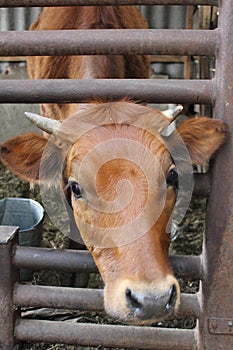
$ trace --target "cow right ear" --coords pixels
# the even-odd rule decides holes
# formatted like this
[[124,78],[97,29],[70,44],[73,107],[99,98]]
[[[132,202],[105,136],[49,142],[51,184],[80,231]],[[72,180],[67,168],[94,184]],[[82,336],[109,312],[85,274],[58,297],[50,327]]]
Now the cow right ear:
[[41,160],[44,149],[46,144],[48,140],[42,136],[38,134],[34,133],[28,133],[13,138],[7,141],[0,145],[0,158],[4,165],[6,165],[13,173],[17,175],[24,180],[34,183],[39,182],[39,177]]

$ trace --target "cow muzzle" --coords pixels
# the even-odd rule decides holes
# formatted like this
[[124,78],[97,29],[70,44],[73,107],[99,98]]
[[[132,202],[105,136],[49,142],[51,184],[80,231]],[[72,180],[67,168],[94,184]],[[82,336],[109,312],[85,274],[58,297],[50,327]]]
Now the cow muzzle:
[[173,276],[169,276],[170,283],[165,283],[165,285],[158,285],[154,283],[130,283],[128,280],[118,284],[118,287],[111,288],[112,293],[110,295],[110,289],[106,285],[105,292],[105,308],[108,314],[125,322],[137,324],[151,324],[162,320],[175,313],[178,308],[180,301],[180,290],[178,282]]
[[175,283],[164,293],[156,295],[148,294],[128,289],[126,291],[126,296],[127,304],[129,308],[130,312],[134,318],[137,318],[141,320],[159,319],[163,318],[172,313],[176,304],[177,296],[177,289]]

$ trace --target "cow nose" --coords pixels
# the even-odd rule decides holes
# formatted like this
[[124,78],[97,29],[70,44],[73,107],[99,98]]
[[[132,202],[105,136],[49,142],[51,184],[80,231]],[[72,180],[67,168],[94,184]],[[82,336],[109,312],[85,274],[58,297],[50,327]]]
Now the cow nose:
[[178,295],[176,285],[174,284],[164,293],[155,294],[139,292],[135,290],[127,289],[126,292],[126,298],[128,307],[130,311],[133,316],[142,320],[157,319],[163,318],[172,313],[175,307]]

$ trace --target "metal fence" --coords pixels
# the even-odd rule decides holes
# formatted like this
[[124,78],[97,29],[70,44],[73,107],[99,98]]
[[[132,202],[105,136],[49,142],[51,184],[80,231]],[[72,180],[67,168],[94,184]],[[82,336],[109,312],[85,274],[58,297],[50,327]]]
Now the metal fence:
[[[205,195],[209,194],[207,211],[206,230],[204,237],[203,251],[200,257],[170,257],[174,268],[180,276],[194,276],[201,279],[200,292],[194,295],[182,294],[181,301],[180,315],[192,315],[198,319],[196,328],[191,330],[144,327],[62,323],[58,322],[21,319],[20,314],[20,306],[33,306],[65,308],[73,308],[78,305],[79,309],[99,310],[103,308],[102,291],[21,285],[18,281],[20,267],[49,267],[68,271],[72,261],[74,271],[97,271],[93,261],[88,253],[69,251],[60,252],[37,248],[24,248],[17,245],[17,232],[12,227],[0,227],[0,301],[1,316],[0,321],[0,349],[13,349],[18,341],[58,342],[70,344],[164,350],[215,349],[233,349],[233,226],[233,183],[231,177],[233,170],[232,154],[233,150],[232,137],[229,136],[227,143],[222,148],[211,168],[210,181],[211,191],[202,184],[197,183],[196,192],[204,188]],[[192,80],[188,81],[166,80],[129,80],[123,82],[119,80],[77,81],[0,81],[0,103],[29,102],[79,102],[88,97],[90,99],[97,94],[101,97],[110,95],[119,98],[126,95],[152,102],[207,103],[213,105],[215,117],[222,120],[228,124],[230,135],[232,131],[233,89],[233,70],[232,66],[233,48],[233,0],[223,0],[219,2],[219,27],[213,31],[171,30],[151,29],[148,33],[142,30],[134,31],[130,30],[109,32],[100,31],[91,37],[89,31],[85,31],[85,40],[76,32],[60,32],[55,43],[50,33],[45,31],[42,36],[38,33],[5,32],[0,38],[0,55],[48,55],[112,53],[116,54],[142,52],[159,54],[196,55],[216,55],[216,76],[210,80]],[[88,0],[54,0],[48,1],[0,0],[0,6],[10,7],[17,6],[37,6],[135,4],[193,4],[218,5],[218,0],[158,0],[150,1],[110,0],[106,1]],[[114,46],[106,44],[108,38],[114,39]],[[134,45],[128,38],[135,38]],[[53,48],[49,44],[52,40]],[[150,36],[150,45],[147,40]]]
[[[150,28],[165,29],[177,28],[178,29],[185,28],[186,24],[186,12],[187,6],[173,6],[159,5],[155,7],[138,5],[143,15],[147,19]],[[16,30],[25,30],[29,29],[30,24],[35,20],[41,11],[41,7],[31,7],[27,8],[23,7],[17,7],[15,8],[0,8],[0,31]],[[155,70],[156,74],[163,74],[164,76],[168,76],[172,78],[182,78],[184,74],[184,65],[182,61],[170,62],[169,64],[162,62],[154,62],[151,67]],[[4,58],[4,64],[0,62],[0,66],[2,73],[9,64]],[[18,62],[23,58],[19,58]],[[1,62],[1,56],[0,61]]]

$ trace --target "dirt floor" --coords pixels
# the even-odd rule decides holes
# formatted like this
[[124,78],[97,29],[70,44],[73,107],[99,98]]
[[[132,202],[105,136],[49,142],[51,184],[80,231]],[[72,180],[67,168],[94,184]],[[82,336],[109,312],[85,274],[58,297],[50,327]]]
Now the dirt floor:
[[[204,230],[205,208],[205,200],[196,199],[191,202],[190,207],[186,216],[179,228],[180,234],[171,247],[171,254],[184,254],[197,255],[201,253],[202,239],[202,235]],[[4,167],[0,163],[0,199],[7,197],[23,197],[35,199],[40,202],[39,188],[30,189],[29,184],[20,180]],[[66,321],[72,319],[77,322],[88,323],[113,324],[117,323],[104,313],[95,312],[73,311],[68,310],[60,313],[54,314],[49,313],[43,317],[47,319],[53,319]],[[45,215],[43,226],[43,238],[40,246],[46,247],[59,248],[68,246],[68,239],[56,229]],[[36,271],[28,283],[46,285],[62,285],[63,275],[53,271]],[[60,350],[58,349],[79,350],[90,350],[94,349],[105,350],[109,349],[101,346],[97,347],[92,347],[70,346],[59,344],[30,344],[26,342],[20,345],[19,349],[39,349],[43,350],[47,349]],[[171,320],[155,325],[161,327],[182,328],[191,328],[195,327],[195,319],[188,317],[180,319],[174,318]],[[188,281],[180,280],[181,290],[187,293],[195,293],[198,289],[199,281]],[[93,288],[102,288],[103,284],[98,274],[92,274],[90,280],[88,287]],[[40,318],[42,317],[39,312],[35,317]]]

